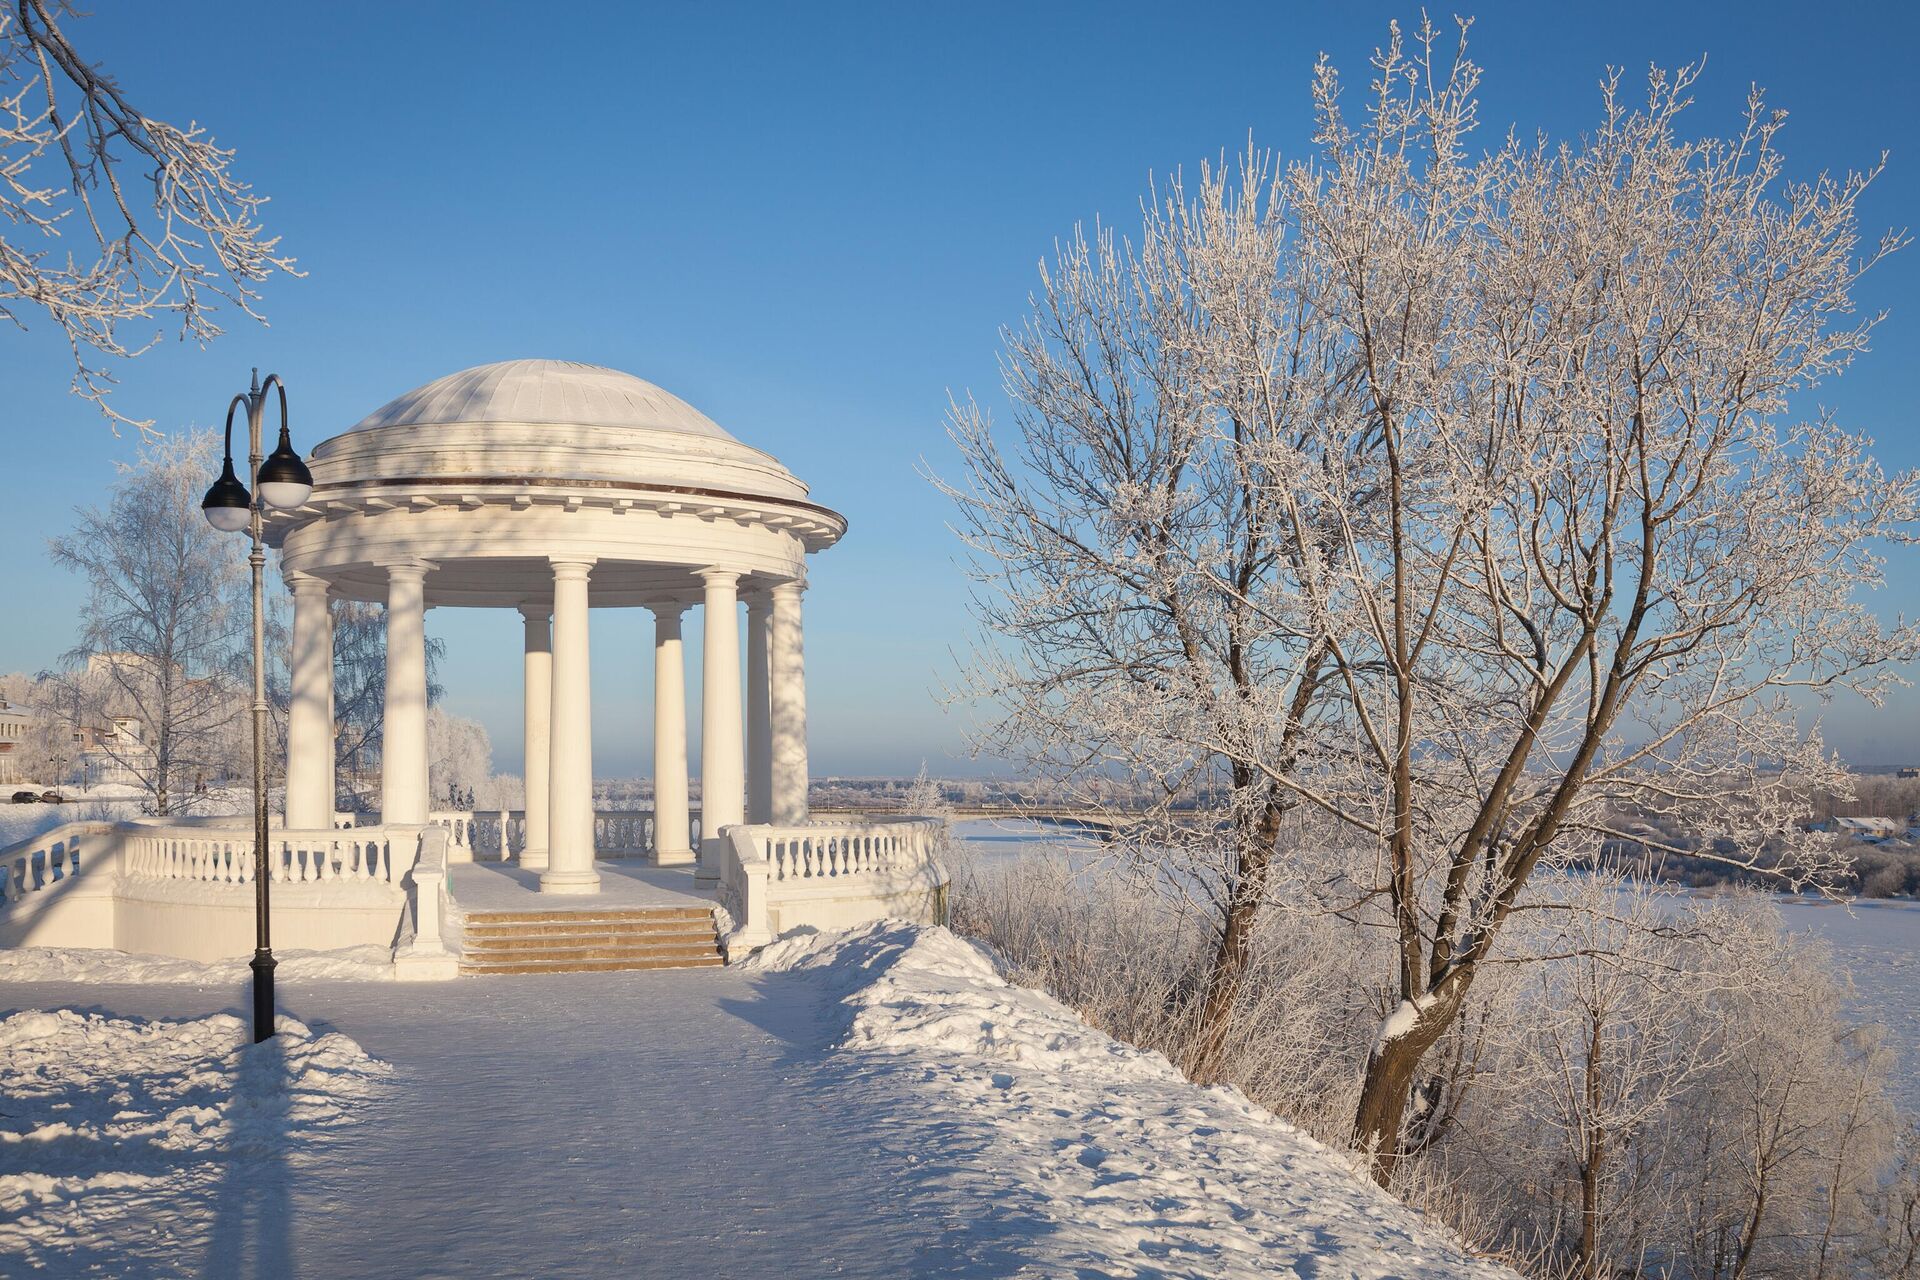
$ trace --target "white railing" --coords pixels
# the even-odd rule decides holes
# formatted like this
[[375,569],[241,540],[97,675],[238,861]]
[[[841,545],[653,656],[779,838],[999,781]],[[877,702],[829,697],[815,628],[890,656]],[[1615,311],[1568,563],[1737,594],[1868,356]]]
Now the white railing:
[[[321,831],[270,831],[267,848],[268,867],[274,883],[306,883],[340,881],[369,881],[399,885],[418,854],[420,827],[364,827]],[[124,833],[121,872],[132,878],[249,885],[255,878],[254,835],[249,829],[200,829],[167,826],[132,828]]]
[[468,862],[474,859],[475,814],[468,811],[433,811],[428,814],[428,824],[447,830],[449,837],[448,860],[454,862]]
[[449,827],[434,823],[420,832],[418,856],[405,880],[408,900],[401,936],[394,948],[395,977],[407,980],[446,980],[458,975],[458,957],[447,948],[442,937],[442,927],[451,909],[452,901],[448,872],[452,842]]
[[[595,810],[594,833],[596,856],[603,859],[650,858],[657,854],[657,825],[653,810]],[[470,816],[468,847],[476,858],[498,860],[517,855],[525,848],[526,828],[524,810],[475,810]],[[690,844],[697,850],[700,838],[700,818],[697,809],[690,814]]]
[[62,881],[76,876],[84,866],[91,866],[103,848],[110,848],[113,837],[114,823],[101,821],[82,821],[66,823],[0,851],[0,904],[11,906]]
[[933,896],[935,922],[944,924],[946,875],[937,858],[947,829],[944,818],[889,816],[846,822],[787,825],[735,825],[726,829],[720,856],[721,897],[736,926],[727,939],[729,955],[764,945],[773,938],[772,924],[776,909],[786,902],[828,894],[871,892],[875,897],[919,887]]
[[797,881],[874,874],[894,874],[916,868],[932,858],[938,827],[935,819],[899,818],[845,823],[750,827],[756,853],[769,863],[770,878],[776,881]]

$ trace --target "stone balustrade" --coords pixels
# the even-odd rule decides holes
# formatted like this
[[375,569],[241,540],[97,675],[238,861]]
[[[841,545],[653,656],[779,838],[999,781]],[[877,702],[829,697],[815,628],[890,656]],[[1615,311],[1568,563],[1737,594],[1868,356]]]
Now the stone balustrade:
[[730,959],[762,946],[787,929],[803,925],[818,928],[843,927],[890,915],[945,924],[948,877],[938,858],[947,833],[944,818],[889,816],[828,823],[734,825],[726,830],[719,865],[721,901],[735,924],[726,941]]
[[[267,850],[270,873],[274,883],[305,883],[339,881],[373,881],[397,885],[413,863],[418,847],[418,828],[359,827],[306,832],[270,831]],[[122,873],[132,878],[250,884],[255,876],[254,837],[250,830],[141,826],[123,837]]]
[[25,901],[29,895],[45,890],[57,883],[77,875],[81,871],[83,855],[90,866],[101,844],[111,841],[113,823],[97,821],[69,822],[0,851],[0,904],[13,905]]
[[420,832],[418,855],[406,880],[408,903],[403,919],[402,936],[394,950],[395,977],[402,980],[448,980],[458,976],[458,959],[443,942],[442,931],[453,905],[448,873],[452,844],[451,827],[435,822]]
[[749,828],[757,854],[769,863],[771,879],[783,882],[871,874],[889,874],[916,866],[931,858],[939,824],[929,819],[905,818],[836,823],[813,823],[796,826],[760,826]]
[[[254,833],[239,816],[210,819],[173,817],[68,824],[0,852],[0,947],[101,947],[205,961],[246,954],[256,927]],[[438,940],[438,920],[446,913],[445,862],[452,835],[444,826],[366,826],[304,831],[270,830],[266,865],[274,883],[273,930],[276,947],[299,951],[392,944],[399,926],[417,920],[419,934]],[[406,977],[451,976],[445,958],[434,958],[428,949]],[[414,874],[430,852],[438,869]]]
[[[657,853],[657,827],[654,810],[595,810],[594,819],[595,857],[604,859],[651,858]],[[476,810],[470,815],[468,844],[472,857],[488,860],[502,860],[520,854],[525,844],[525,811],[517,810]],[[691,843],[698,847],[701,827],[698,809],[690,813]],[[460,845],[456,842],[452,857],[460,861]],[[433,814],[433,819],[456,816]]]
[[428,814],[428,824],[447,830],[449,837],[449,861],[473,861],[477,814],[467,811],[433,811]]

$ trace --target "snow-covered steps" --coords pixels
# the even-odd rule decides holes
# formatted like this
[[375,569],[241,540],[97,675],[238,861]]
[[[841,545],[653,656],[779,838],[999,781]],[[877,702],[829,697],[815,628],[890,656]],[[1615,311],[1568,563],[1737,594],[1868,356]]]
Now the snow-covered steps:
[[718,966],[723,962],[710,908],[664,906],[639,908],[533,911],[479,911],[466,914],[460,971],[464,974],[511,974],[589,972]]

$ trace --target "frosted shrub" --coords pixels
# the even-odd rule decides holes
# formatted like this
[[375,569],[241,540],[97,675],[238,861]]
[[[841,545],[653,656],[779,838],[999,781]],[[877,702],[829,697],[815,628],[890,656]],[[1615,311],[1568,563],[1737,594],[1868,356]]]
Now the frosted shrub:
[[1203,1080],[1234,1083],[1255,1100],[1329,1143],[1344,1144],[1366,1043],[1379,1012],[1359,994],[1359,940],[1341,923],[1321,918],[1295,919],[1261,930],[1222,1050],[1211,1055],[1206,1073],[1192,1072],[1202,1036],[1200,1006],[1217,944],[1208,919],[1179,893],[1099,867],[1076,866],[1061,858],[1033,858],[1015,865],[971,859],[962,850],[948,859],[953,876],[953,928],[992,946],[1018,982],[1048,990],[1114,1037],[1159,1051]]
[[[1842,986],[1823,947],[1787,934],[1774,907],[1758,896],[1705,901],[1613,876],[1548,878],[1514,944],[1525,962],[1492,970],[1435,1048],[1417,1088],[1395,1192],[1456,1229],[1470,1244],[1542,1280],[1602,1276],[1845,1278],[1920,1275],[1920,1158],[1885,1096],[1888,1061],[1875,1029],[1847,1025]],[[991,945],[1017,981],[1049,990],[1107,1032],[1192,1067],[1201,1030],[1197,1010],[1215,943],[1207,915],[1165,884],[1118,874],[1108,864],[1038,856],[1015,864],[971,859],[954,857],[954,927]],[[1314,914],[1270,912],[1261,930],[1224,1052],[1211,1057],[1209,1073],[1328,1143],[1342,1146],[1385,994],[1368,985],[1382,930]]]

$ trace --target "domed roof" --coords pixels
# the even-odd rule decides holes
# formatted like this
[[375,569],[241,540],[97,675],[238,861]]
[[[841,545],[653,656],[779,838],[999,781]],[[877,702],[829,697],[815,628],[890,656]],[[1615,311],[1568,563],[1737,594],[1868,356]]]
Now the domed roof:
[[650,382],[621,371],[573,361],[524,358],[477,366],[439,378],[396,398],[357,423],[355,431],[384,427],[485,423],[542,424],[666,431],[731,442],[734,438],[691,405]]

